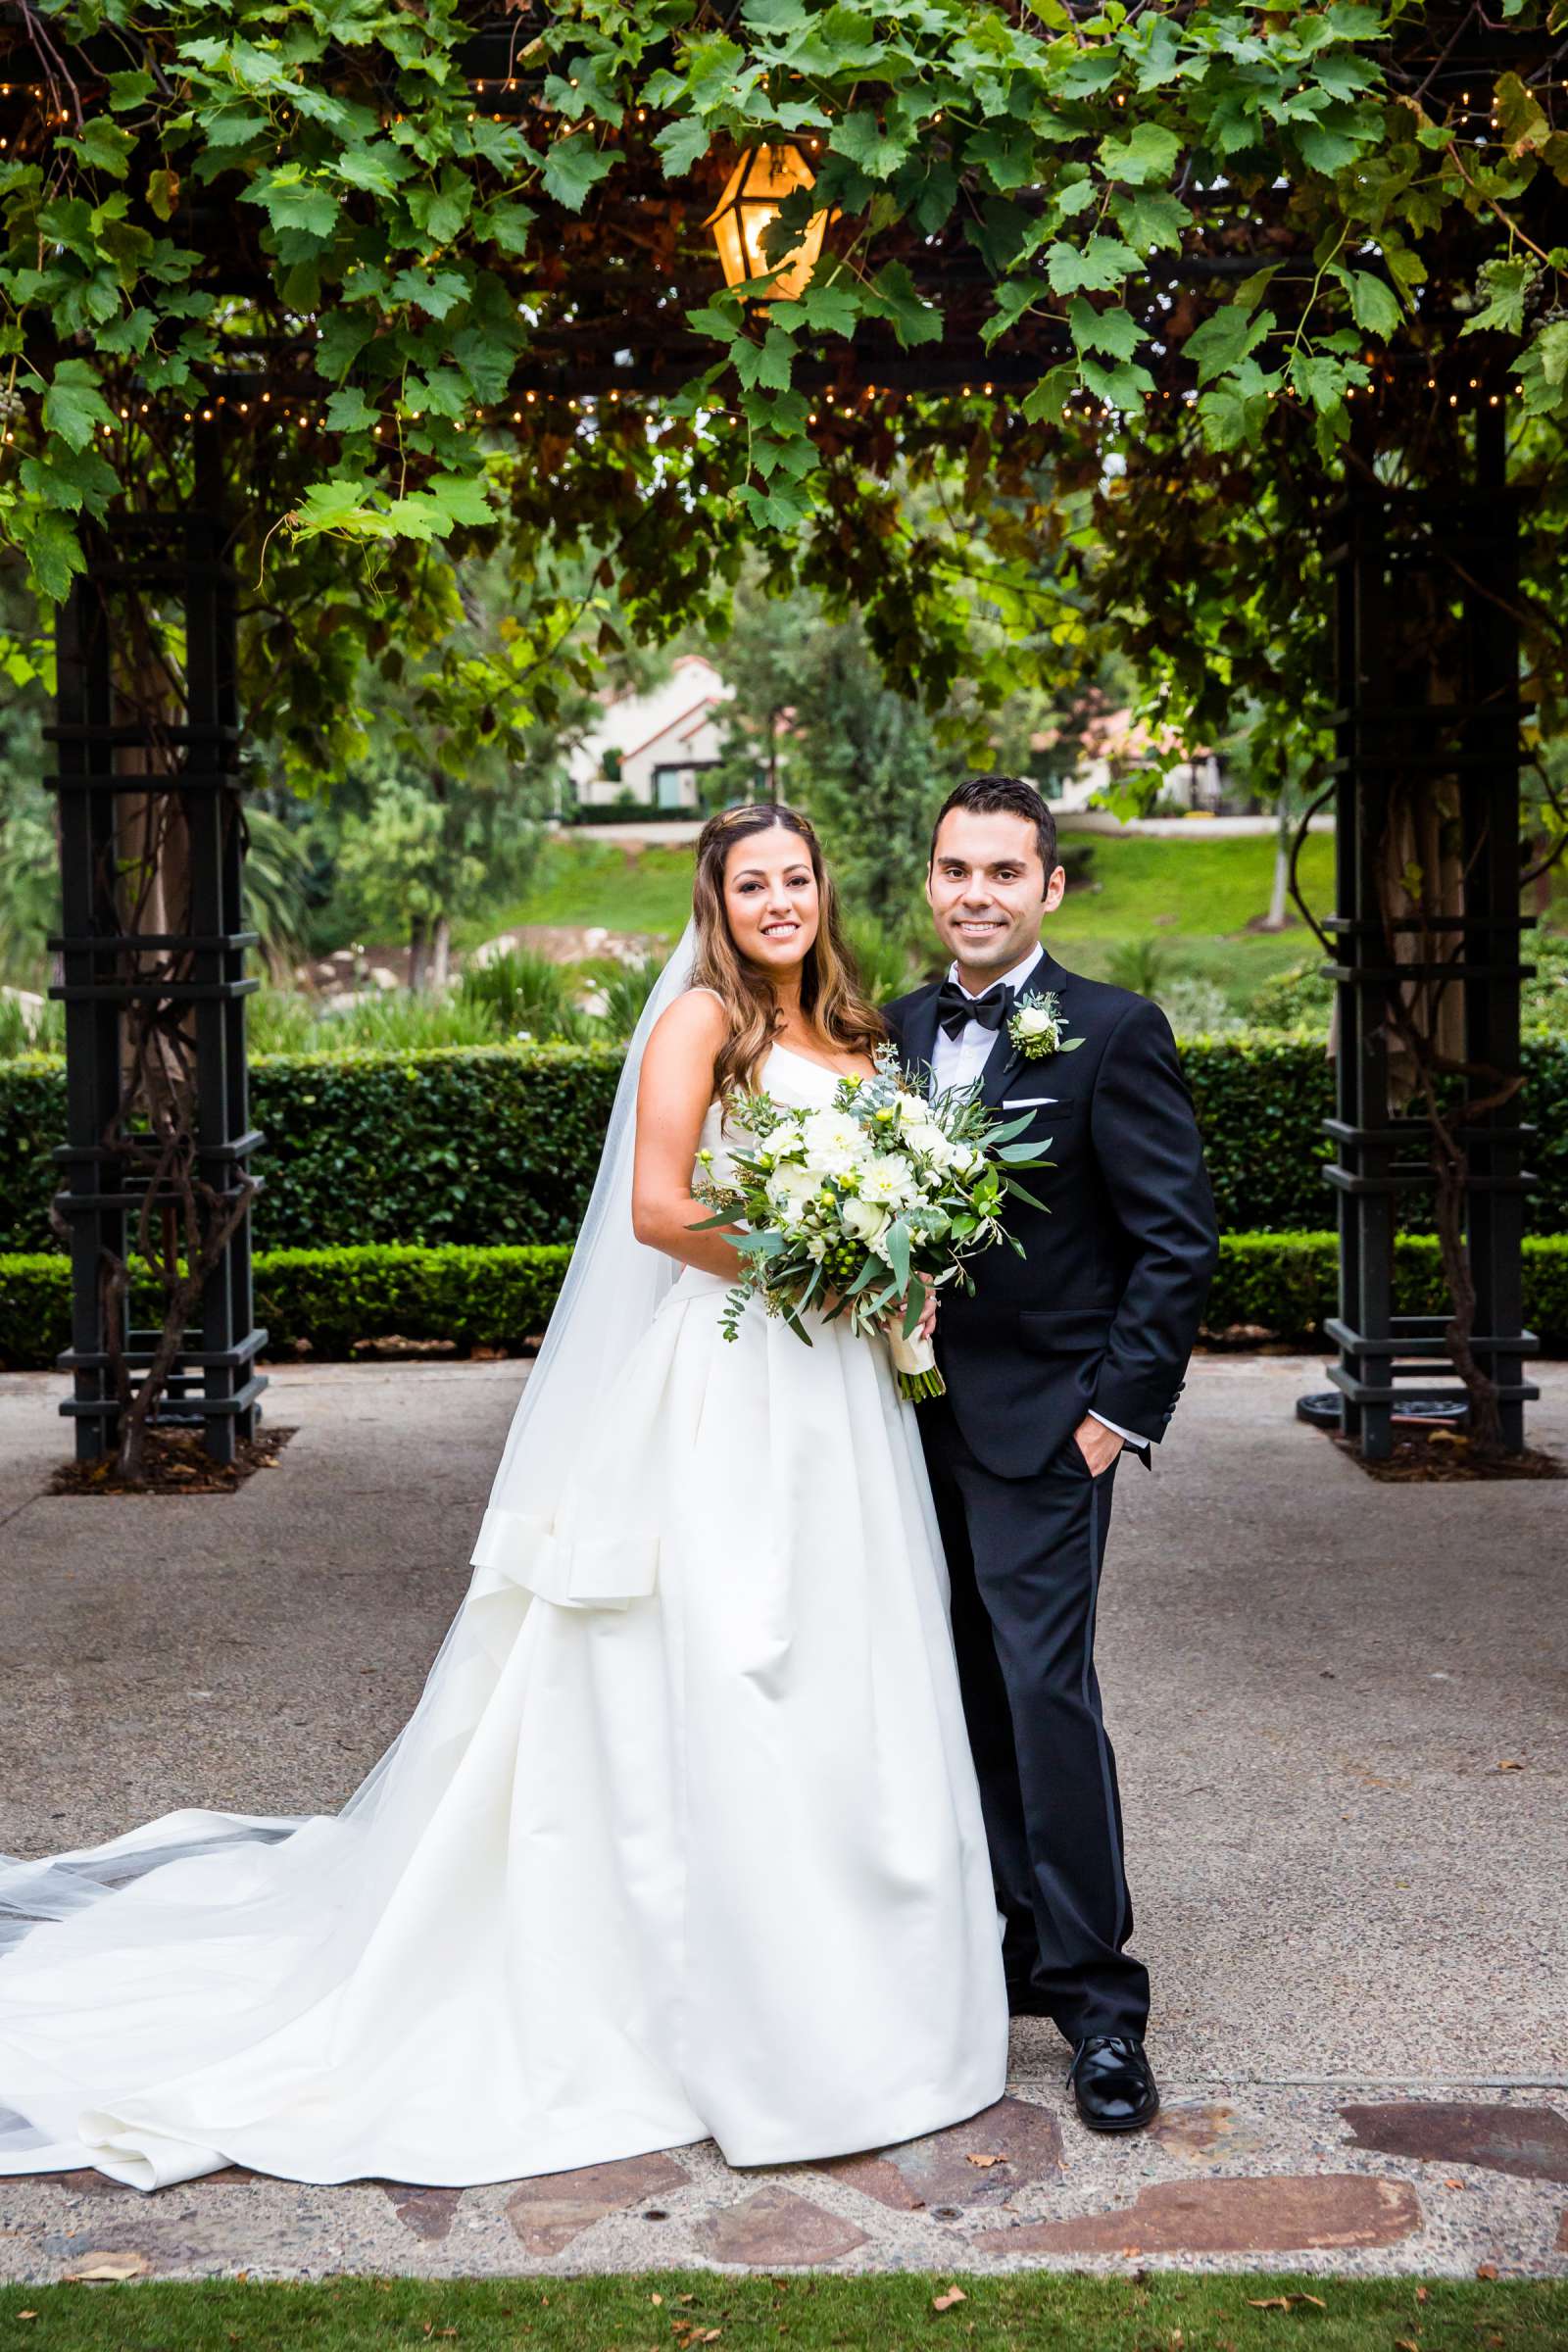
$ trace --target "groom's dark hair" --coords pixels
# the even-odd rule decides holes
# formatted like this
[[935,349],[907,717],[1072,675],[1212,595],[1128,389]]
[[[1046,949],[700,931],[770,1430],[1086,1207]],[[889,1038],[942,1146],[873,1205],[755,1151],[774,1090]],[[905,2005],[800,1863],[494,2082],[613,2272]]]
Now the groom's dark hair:
[[936,845],[942,822],[950,811],[960,808],[983,814],[1004,812],[1019,815],[1035,827],[1044,873],[1048,878],[1057,862],[1055,819],[1053,810],[1035,786],[1022,779],[1001,773],[972,776],[950,793],[938,812],[932,833],[928,868],[935,863]]

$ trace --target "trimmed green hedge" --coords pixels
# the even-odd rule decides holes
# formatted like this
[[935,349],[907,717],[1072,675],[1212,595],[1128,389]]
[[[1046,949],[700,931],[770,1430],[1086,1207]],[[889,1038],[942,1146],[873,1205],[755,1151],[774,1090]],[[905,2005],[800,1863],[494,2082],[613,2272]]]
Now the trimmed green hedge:
[[[1242,1233],[1222,1235],[1220,1260],[1205,1309],[1205,1329],[1217,1335],[1234,1326],[1258,1326],[1283,1339],[1314,1339],[1325,1317],[1338,1311],[1338,1237],[1332,1231],[1282,1233]],[[1523,1246],[1524,1318],[1548,1354],[1568,1353],[1568,1235],[1527,1237]],[[1398,1313],[1446,1313],[1449,1306],[1435,1236],[1403,1235],[1396,1242],[1395,1305]]]
[[[1319,1173],[1335,1152],[1320,1123],[1333,1112],[1333,1065],[1316,1034],[1255,1032],[1180,1040],[1181,1062],[1193,1096],[1222,1229],[1236,1233],[1317,1229],[1333,1219],[1335,1197]],[[1560,1141],[1568,1131],[1568,1039],[1538,1030],[1524,1038],[1522,1117],[1539,1127],[1527,1160],[1540,1181],[1526,1198],[1525,1216],[1534,1233],[1549,1235],[1568,1230],[1568,1158]],[[1415,1232],[1427,1227],[1429,1195],[1414,1193],[1400,1197],[1400,1218]]]
[[[252,1068],[252,1120],[267,1136],[253,1165],[266,1182],[253,1214],[257,1248],[318,1248],[370,1243],[475,1244],[570,1242],[585,1203],[620,1064],[619,1048],[498,1046],[258,1057]],[[1319,1170],[1332,1150],[1319,1122],[1331,1109],[1331,1069],[1318,1037],[1257,1032],[1245,1036],[1185,1039],[1180,1050],[1202,1132],[1222,1228],[1233,1232],[1320,1228],[1333,1212]],[[49,1150],[64,1134],[64,1077],[61,1063],[34,1056],[0,1065],[0,1250],[50,1248],[48,1203],[59,1177]],[[1542,1131],[1532,1159],[1542,1183],[1526,1203],[1531,1227],[1544,1234],[1568,1229],[1568,1158],[1558,1141],[1568,1130],[1568,1040],[1541,1033],[1527,1040],[1525,1113]],[[1412,1225],[1425,1209],[1420,1195],[1402,1204]]]
[[[361,1246],[334,1250],[260,1251],[256,1261],[257,1320],[270,1332],[269,1353],[274,1359],[307,1350],[323,1359],[348,1356],[355,1341],[396,1335],[408,1339],[450,1339],[461,1348],[516,1348],[543,1330],[570,1256],[568,1247]],[[1336,1236],[1319,1233],[1226,1235],[1207,1309],[1207,1330],[1217,1335],[1236,1325],[1260,1327],[1278,1338],[1311,1343],[1336,1302]],[[0,1255],[0,1368],[48,1368],[69,1342],[68,1262],[58,1253]],[[1548,1352],[1568,1351],[1568,1236],[1528,1239],[1525,1245],[1525,1316]],[[1400,1239],[1396,1258],[1396,1306],[1403,1312],[1442,1312],[1445,1305],[1436,1241],[1420,1236]]]
[[[571,1254],[567,1245],[492,1247],[381,1245],[258,1252],[253,1265],[257,1323],[270,1332],[269,1354],[274,1358],[305,1350],[326,1358],[347,1357],[356,1341],[393,1335],[408,1339],[449,1339],[465,1349],[480,1347],[514,1348],[544,1331]],[[48,1367],[69,1343],[69,1261],[60,1253],[0,1254],[0,1365],[8,1369]],[[151,1284],[133,1288],[137,1314],[159,1315],[158,1294]]]
[[[267,1137],[251,1164],[265,1183],[252,1214],[257,1249],[318,1248],[374,1243],[567,1244],[576,1234],[623,1058],[619,1047],[478,1047],[259,1056],[251,1064],[251,1120]],[[65,1136],[63,1064],[34,1055],[0,1066],[0,1249],[34,1250],[51,1246],[47,1204],[60,1180],[49,1149]]]

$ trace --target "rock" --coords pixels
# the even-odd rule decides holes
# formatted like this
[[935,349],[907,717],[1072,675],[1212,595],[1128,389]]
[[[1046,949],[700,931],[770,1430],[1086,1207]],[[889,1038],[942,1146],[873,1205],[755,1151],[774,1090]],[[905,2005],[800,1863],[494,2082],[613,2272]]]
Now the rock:
[[1379,2104],[1344,2105],[1338,2111],[1351,2129],[1356,2144],[1381,2152],[1443,2164],[1467,2164],[1528,2180],[1568,2183],[1568,2122],[1551,2107],[1497,2102],[1446,2102],[1408,2100]]
[[1406,2183],[1355,2174],[1206,2179],[1145,2185],[1132,2205],[1106,2212],[988,2231],[971,2240],[974,2252],[996,2257],[1030,2253],[1254,2254],[1297,2250],[1371,2248],[1394,2244],[1422,2227],[1423,2213],[1413,2190]]
[[868,2241],[855,2226],[782,2187],[766,2185],[737,2204],[722,2209],[702,2225],[696,2234],[706,2251],[721,2262],[766,2268],[831,2263]]
[[[839,2158],[819,2167],[882,2203],[901,2210],[940,2206],[980,2206],[1003,2203],[1022,2185],[1056,2174],[1063,2148],[1055,2116],[1035,2103],[1007,2096],[963,2124],[868,2154]],[[1000,2160],[971,2164],[970,2156]]]
[[462,2188],[446,2186],[422,2186],[387,2181],[382,2184],[401,2221],[421,2238],[431,2241],[443,2240],[449,2233],[463,2193]]
[[558,2254],[587,2228],[605,2216],[687,2185],[690,2178],[681,2166],[661,2152],[528,2179],[517,2185],[506,2208],[512,2227],[527,2252],[544,2258]]

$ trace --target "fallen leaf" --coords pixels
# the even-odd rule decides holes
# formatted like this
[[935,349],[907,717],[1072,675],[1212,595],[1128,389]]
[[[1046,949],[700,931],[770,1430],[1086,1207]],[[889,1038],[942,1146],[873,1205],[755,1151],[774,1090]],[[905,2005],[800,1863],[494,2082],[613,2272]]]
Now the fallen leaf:
[[1248,2298],[1250,2307],[1261,2309],[1290,2309],[1290,2297],[1282,2295],[1268,2298]]
[[1463,2180],[1458,2179],[1447,2179],[1444,2184],[1447,2189],[1460,2190],[1464,2188],[1465,2184]]
[[967,2299],[965,2291],[954,2284],[933,2299],[932,2305],[933,2311],[944,2312]]
[[1411,2338],[1396,2339],[1396,2352],[1421,2352],[1420,2346]]
[[1416,2300],[1420,2303],[1426,2303],[1430,2298],[1430,2289],[1423,2285],[1416,2288]]
[[1119,2251],[1122,2258],[1129,2259],[1135,2259],[1140,2257],[1142,2253],[1142,2247],[1133,2243],[1122,2247]]
[[1494,2279],[1498,2276],[1496,2264],[1485,2263],[1477,2266],[1475,2275],[1478,2278],[1487,2279]]
[[1497,1769],[1504,1772],[1526,1769],[1523,1760],[1503,1759],[1498,1762]]
[[39,2315],[35,2310],[21,2310],[15,2316],[19,2322],[35,2320]]
[[662,2305],[663,2297],[662,2293],[656,2291],[652,2294],[650,2299],[652,2303],[657,2306]]
[[122,2280],[145,2275],[150,2269],[149,2259],[142,2253],[129,2251],[121,2252],[96,2250],[85,2254],[61,2276],[64,2281],[95,2281]]
[[1320,2309],[1327,2309],[1324,2299],[1302,2290],[1293,2296],[1292,2300],[1309,2303]]
[[966,2154],[966,2163],[981,2169],[985,2169],[1007,2162],[1006,2156],[1000,2154],[971,2153]]

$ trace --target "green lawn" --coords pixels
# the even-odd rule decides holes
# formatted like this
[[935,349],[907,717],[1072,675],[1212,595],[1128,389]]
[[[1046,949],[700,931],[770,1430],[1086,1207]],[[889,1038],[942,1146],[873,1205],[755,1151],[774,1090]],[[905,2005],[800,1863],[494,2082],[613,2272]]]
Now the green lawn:
[[[0,2342],[42,2352],[354,2352],[451,2344],[466,2352],[682,2352],[705,2343],[773,2352],[902,2352],[946,2341],[966,2352],[1280,2352],[1283,2346],[1312,2346],[1312,2352],[1393,2352],[1401,2342],[1423,2352],[1560,2352],[1568,2338],[1568,2282],[1348,2280],[1288,2275],[1187,2276],[1159,2272],[1112,2278],[1039,2273],[982,2279],[966,2275],[741,2277],[672,2272],[586,2278],[446,2281],[350,2279],[268,2286],[231,2281],[0,2289]],[[963,2296],[939,2313],[933,2303],[956,2282]]]
[[[1052,936],[1062,941],[1118,940],[1154,933],[1207,937],[1237,932],[1267,909],[1273,869],[1274,840],[1262,836],[1222,839],[1095,838],[1093,883],[1071,891],[1052,921]],[[522,923],[587,925],[677,935],[689,910],[691,849],[652,848],[633,855],[610,843],[553,841],[544,852],[535,883],[524,896],[466,924],[458,944]],[[1332,903],[1333,839],[1311,835],[1299,862],[1302,881],[1311,902],[1327,910]]]
[[[1136,938],[1151,934],[1210,937],[1241,932],[1249,921],[1267,913],[1276,849],[1272,836],[1205,837],[1200,830],[1195,837],[1095,837],[1092,884],[1070,892],[1052,920],[1053,935],[1060,940]],[[1333,910],[1333,837],[1313,834],[1304,845],[1298,870],[1309,903],[1324,912]]]
[[[1250,934],[1244,926],[1268,908],[1274,852],[1271,836],[1222,839],[1095,838],[1092,884],[1072,889],[1047,928],[1050,943],[1072,967],[1102,978],[1118,945],[1151,938],[1160,944],[1166,972],[1214,981],[1238,1010],[1261,980],[1317,954],[1311,934],[1298,923],[1283,935]],[[630,855],[614,845],[568,840],[548,845],[533,887],[518,900],[476,913],[459,926],[455,942],[461,949],[520,924],[602,925],[612,930],[678,936],[689,911],[691,850],[660,847]],[[1327,836],[1311,836],[1299,868],[1311,903],[1326,909],[1332,903],[1333,842]]]
[[617,931],[659,933],[673,941],[683,928],[691,908],[692,849],[653,848],[633,855],[612,844],[569,840],[547,843],[532,887],[519,898],[479,911],[455,926],[455,945],[462,949],[521,924],[599,925]]
[[[1280,971],[1320,960],[1318,942],[1298,918],[1283,934],[1261,934],[1246,926],[1266,912],[1272,885],[1273,836],[1214,837],[1196,832],[1179,837],[1094,837],[1092,879],[1071,889],[1046,928],[1047,941],[1069,966],[1098,978],[1113,977],[1112,958],[1128,944],[1152,943],[1160,959],[1160,978],[1208,982],[1220,990],[1233,1013],[1244,1015],[1257,986]],[[633,855],[614,845],[567,839],[547,846],[533,888],[512,903],[476,911],[457,929],[460,950],[519,924],[557,924],[678,936],[689,911],[691,849],[654,848]],[[1309,904],[1322,914],[1333,907],[1333,837],[1313,834],[1305,843],[1298,870]],[[1560,928],[1568,911],[1567,873],[1550,919]]]

